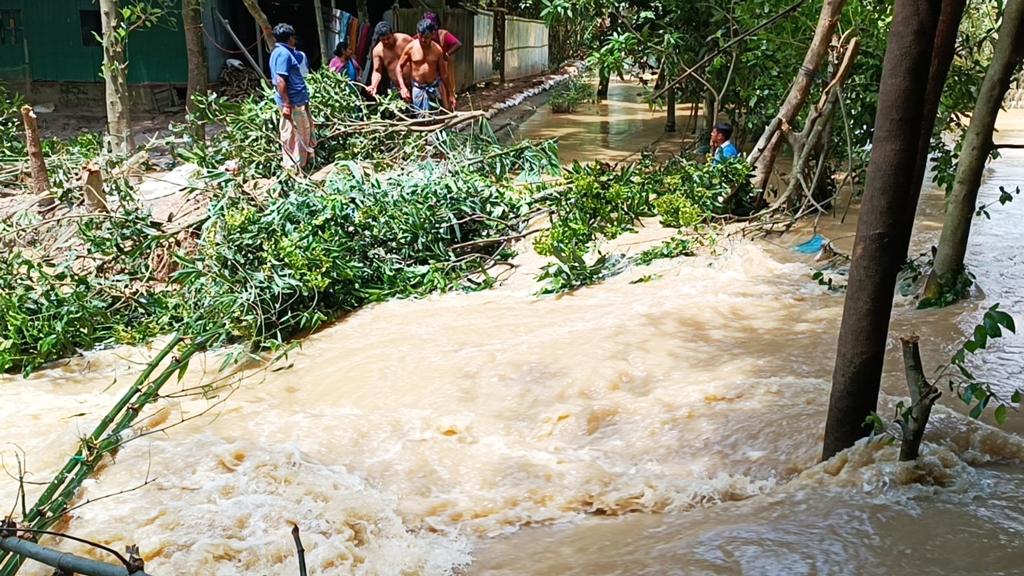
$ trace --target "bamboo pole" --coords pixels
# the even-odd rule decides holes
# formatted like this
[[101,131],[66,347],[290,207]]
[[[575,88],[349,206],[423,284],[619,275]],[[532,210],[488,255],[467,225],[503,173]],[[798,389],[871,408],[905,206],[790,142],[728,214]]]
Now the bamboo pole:
[[56,569],[59,573],[78,574],[86,576],[149,576],[142,570],[129,573],[125,567],[113,565],[48,548],[15,536],[0,537],[0,550],[23,557],[28,558]]
[[[46,530],[61,520],[83,483],[100,465],[104,457],[115,452],[125,441],[123,433],[131,427],[143,409],[158,398],[163,385],[175,375],[179,375],[186,369],[194,355],[206,347],[208,337],[199,337],[174,357],[170,363],[157,372],[166,359],[185,341],[183,337],[175,335],[158,353],[109,412],[100,421],[89,436],[81,440],[80,447],[53,479],[29,511],[25,514],[24,521],[32,530]],[[12,556],[8,553],[0,553],[0,576],[15,576],[23,563],[22,556]]]

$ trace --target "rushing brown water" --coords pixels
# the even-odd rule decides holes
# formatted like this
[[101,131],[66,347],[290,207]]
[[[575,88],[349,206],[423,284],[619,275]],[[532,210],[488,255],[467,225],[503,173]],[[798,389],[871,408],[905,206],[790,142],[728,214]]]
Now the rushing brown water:
[[[526,254],[516,275],[499,290],[374,305],[307,339],[279,371],[255,375],[211,412],[131,443],[83,491],[89,499],[148,484],[132,492],[90,503],[74,512],[66,530],[114,546],[139,543],[152,574],[297,574],[289,523],[300,525],[312,574],[441,574],[464,570],[476,574],[1017,574],[1024,554],[1023,420],[1015,413],[1001,431],[965,418],[954,400],[937,411],[920,464],[898,465],[894,447],[858,446],[830,464],[817,465],[842,298],[810,280],[810,261],[789,248],[811,234],[810,225],[771,243],[724,239],[711,255],[654,264],[559,298],[533,296],[538,257]],[[4,463],[12,470],[14,445],[25,451],[32,480],[47,480],[135,373],[145,350],[94,353],[32,377],[0,379]],[[986,307],[996,302],[1023,319],[1020,223],[1024,207],[1016,201],[977,221],[969,261],[985,294],[945,310],[920,312],[898,298],[893,333],[919,332],[929,366],[948,356]],[[544,110],[522,127],[525,135],[561,136],[565,157],[604,158],[603,144],[627,154],[658,137],[662,119],[637,106],[612,103],[595,116],[551,117]],[[1023,339],[1015,336],[997,342],[977,366],[979,373],[1010,388],[1021,384]],[[986,201],[1024,175],[1024,154],[1011,150],[992,166],[983,194]],[[914,247],[924,249],[938,237],[942,197],[933,191],[925,196]],[[144,425],[151,430],[200,413],[215,400],[170,401]],[[620,251],[635,251],[671,234],[652,225],[615,243]],[[893,353],[886,368],[884,405],[905,392],[900,367]],[[848,249],[856,213],[844,225],[823,217],[818,230]],[[1001,139],[1024,142],[1024,116],[1011,115],[1002,121]],[[0,482],[0,502],[14,502],[15,482]],[[633,88],[616,86],[612,99],[631,100]],[[196,369],[181,386],[214,379]],[[609,144],[592,143],[605,121]],[[650,283],[629,283],[647,274],[659,275]]]

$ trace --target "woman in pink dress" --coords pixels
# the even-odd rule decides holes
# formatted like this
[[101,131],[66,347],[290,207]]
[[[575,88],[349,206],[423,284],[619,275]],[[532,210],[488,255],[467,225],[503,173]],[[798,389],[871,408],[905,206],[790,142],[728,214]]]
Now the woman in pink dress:
[[429,11],[424,14],[424,19],[429,20],[434,23],[438,31],[435,39],[448,57],[448,75],[445,79],[446,86],[449,94],[454,98],[456,85],[455,60],[453,56],[462,47],[462,43],[456,36],[446,29],[442,28],[439,16],[434,12]]

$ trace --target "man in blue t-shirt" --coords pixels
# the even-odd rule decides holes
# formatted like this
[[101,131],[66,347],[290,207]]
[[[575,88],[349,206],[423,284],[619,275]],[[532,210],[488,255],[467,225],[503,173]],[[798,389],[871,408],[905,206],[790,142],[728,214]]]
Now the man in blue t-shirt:
[[283,153],[283,166],[289,170],[300,170],[306,166],[312,156],[316,143],[313,133],[315,126],[307,108],[309,101],[309,92],[301,71],[299,58],[295,49],[296,40],[294,28],[290,25],[281,23],[274,27],[273,34],[277,43],[269,58],[269,65],[272,82],[275,88],[275,99],[282,112],[279,129]]
[[739,149],[731,142],[731,138],[733,131],[733,127],[728,123],[719,123],[714,126],[711,135],[711,149],[713,154],[713,158],[712,162],[716,164],[739,155]]

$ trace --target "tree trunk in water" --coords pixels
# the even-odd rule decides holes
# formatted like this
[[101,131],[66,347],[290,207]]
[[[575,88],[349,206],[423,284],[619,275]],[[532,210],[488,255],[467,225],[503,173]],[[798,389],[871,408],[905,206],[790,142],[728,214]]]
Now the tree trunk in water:
[[906,408],[909,413],[902,423],[902,440],[899,461],[912,461],[918,459],[920,447],[933,405],[941,395],[938,389],[926,380],[919,350],[919,340],[917,336],[901,338],[902,352],[906,378],[912,404]]
[[925,287],[923,298],[935,301],[955,283],[964,270],[964,260],[977,199],[987,158],[992,149],[992,135],[998,114],[1014,73],[1024,54],[1024,0],[1011,0],[1007,3],[999,31],[993,59],[988,68],[964,139],[953,190],[948,200],[944,223],[934,264]]
[[[203,30],[203,22],[201,4],[201,0],[182,0],[182,14],[189,70],[188,77],[188,87],[186,101],[186,109],[191,114],[194,110],[193,99],[197,96],[206,94],[208,90],[208,65]],[[198,141],[205,139],[205,124],[192,120],[192,137]]]
[[273,34],[273,29],[267,17],[260,7],[257,0],[242,0],[250,14],[252,15],[263,34],[265,43],[267,47],[268,51],[272,51],[276,43]]
[[675,88],[673,87],[666,92],[666,117],[665,132],[672,133],[676,132],[676,97]]
[[[320,49],[321,59],[321,66],[325,68],[331,57],[331,49],[328,48],[328,43],[324,17],[323,5],[321,0],[314,0],[314,11],[316,18],[316,23],[319,40],[318,45]],[[355,46],[352,46],[353,52],[355,51]]]
[[765,189],[782,143],[780,131],[783,121],[787,124],[793,123],[805,104],[808,97],[818,70],[825,59],[842,10],[845,6],[847,0],[823,0],[814,36],[792,86],[777,115],[782,122],[772,122],[760,137],[751,154],[750,160],[754,165],[755,173],[753,183],[756,190]]
[[50,193],[50,186],[48,178],[48,172],[42,150],[37,123],[37,118],[32,108],[25,104],[21,109],[21,113],[25,131],[26,143],[34,193],[38,195],[44,195],[44,200],[39,203],[45,207],[53,204],[53,199]]
[[897,274],[904,261],[911,231],[904,216],[911,210],[913,180],[918,154],[918,140],[905,136],[919,134],[924,123],[925,93],[919,87],[927,86],[941,3],[937,0],[896,0],[883,66],[874,135],[865,191],[853,254],[838,344],[823,447],[823,459],[828,459],[866,435],[865,419],[876,409],[887,336]]
[[131,130],[130,117],[130,96],[128,89],[126,76],[127,70],[125,55],[125,42],[118,38],[117,33],[121,27],[122,19],[116,0],[99,0],[103,38],[103,70],[105,81],[105,93],[107,120],[107,147],[116,154],[127,154],[134,146]]
[[924,121],[919,137],[919,155],[915,171],[915,176],[910,211],[906,215],[908,227],[912,229],[916,213],[916,207],[924,182],[932,136],[944,86],[956,52],[956,43],[967,0],[942,0],[942,6],[933,48],[933,52],[928,84],[925,93]]
[[606,100],[608,96],[610,83],[610,72],[605,70],[599,70],[599,78],[597,94],[599,100]]

